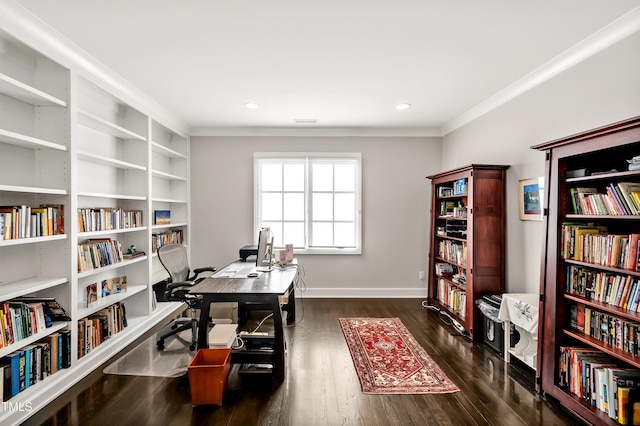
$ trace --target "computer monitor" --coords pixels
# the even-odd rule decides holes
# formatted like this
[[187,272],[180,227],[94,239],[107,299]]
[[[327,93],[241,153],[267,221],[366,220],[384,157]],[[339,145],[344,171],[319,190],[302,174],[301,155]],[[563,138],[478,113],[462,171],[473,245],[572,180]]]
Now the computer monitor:
[[273,253],[273,235],[269,227],[265,227],[260,230],[259,234],[258,243],[258,247],[256,259],[256,271],[267,272],[273,269],[272,257]]

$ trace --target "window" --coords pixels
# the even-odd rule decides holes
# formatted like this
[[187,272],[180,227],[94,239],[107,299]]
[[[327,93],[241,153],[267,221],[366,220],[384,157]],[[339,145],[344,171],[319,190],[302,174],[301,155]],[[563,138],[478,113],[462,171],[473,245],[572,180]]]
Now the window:
[[283,248],[285,244],[293,244],[296,253],[337,254],[361,254],[361,153],[256,153],[254,157],[255,175],[254,192],[254,212],[256,232],[263,227],[270,227],[274,235],[274,246]]

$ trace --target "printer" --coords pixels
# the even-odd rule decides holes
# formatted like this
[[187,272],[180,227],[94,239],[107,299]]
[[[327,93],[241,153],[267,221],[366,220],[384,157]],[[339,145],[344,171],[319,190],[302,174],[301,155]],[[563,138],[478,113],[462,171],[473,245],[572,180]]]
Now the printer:
[[246,262],[249,257],[253,256],[254,258],[257,256],[258,246],[256,245],[247,245],[239,249],[239,255],[240,259],[244,262]]

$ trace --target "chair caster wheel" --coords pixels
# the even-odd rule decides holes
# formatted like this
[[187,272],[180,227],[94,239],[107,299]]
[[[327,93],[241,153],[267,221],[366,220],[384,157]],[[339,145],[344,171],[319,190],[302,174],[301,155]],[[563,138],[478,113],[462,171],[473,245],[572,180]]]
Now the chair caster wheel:
[[163,350],[164,348],[164,343],[163,341],[159,341],[158,340],[157,345],[158,350]]
[[196,346],[195,344],[190,346],[189,347],[190,351],[194,351],[196,350]]

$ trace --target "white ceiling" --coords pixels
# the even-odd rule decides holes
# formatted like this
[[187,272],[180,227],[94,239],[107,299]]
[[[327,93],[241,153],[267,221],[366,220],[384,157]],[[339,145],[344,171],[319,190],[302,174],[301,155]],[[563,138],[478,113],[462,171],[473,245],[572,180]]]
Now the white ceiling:
[[[417,134],[443,134],[480,111],[508,99],[510,95],[548,77],[605,46],[599,40],[608,38],[630,16],[617,20],[629,11],[637,22],[638,0],[544,0],[534,1],[492,0],[366,0],[326,0],[314,2],[302,0],[107,0],[16,0],[67,38],[187,122],[193,134],[222,134],[236,128],[251,131],[301,127],[411,131]],[[412,108],[402,111],[395,110],[396,103],[412,103]],[[296,119],[316,119],[317,124],[295,124]],[[259,109],[249,110],[242,105],[249,101],[259,104]]]

